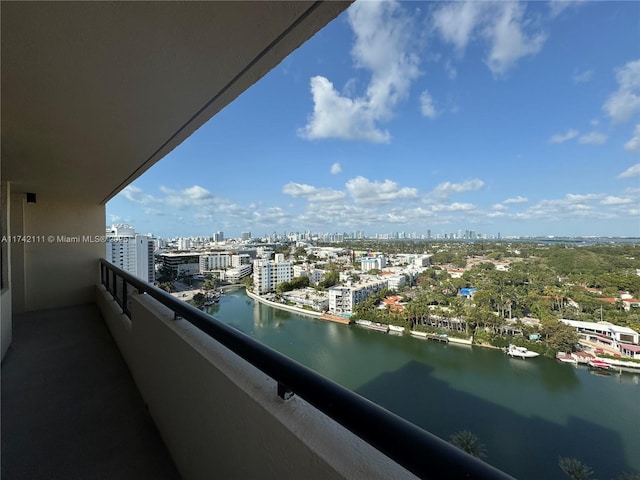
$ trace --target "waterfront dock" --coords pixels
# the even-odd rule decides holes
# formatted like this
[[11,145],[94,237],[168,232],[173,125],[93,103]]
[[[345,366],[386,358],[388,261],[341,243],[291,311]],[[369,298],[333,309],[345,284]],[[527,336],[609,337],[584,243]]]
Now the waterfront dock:
[[351,322],[350,318],[346,317],[337,316],[328,314],[329,313],[323,313],[320,318],[324,320],[330,321],[332,322],[344,324],[350,324]]
[[448,343],[449,339],[446,335],[442,334],[434,334],[430,333],[411,330],[410,333],[412,335],[421,338],[438,341],[442,343]]

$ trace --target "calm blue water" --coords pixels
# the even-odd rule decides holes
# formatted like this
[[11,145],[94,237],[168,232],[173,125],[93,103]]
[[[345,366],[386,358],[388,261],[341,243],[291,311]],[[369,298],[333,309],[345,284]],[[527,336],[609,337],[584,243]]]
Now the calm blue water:
[[242,289],[225,295],[219,304],[209,308],[209,313],[290,357],[445,439],[455,432],[465,429],[474,432],[486,447],[488,462],[519,478],[526,479],[567,478],[558,467],[558,456],[576,457],[593,469],[595,478],[604,479],[614,478],[625,472],[640,470],[640,374],[597,375],[585,368],[560,363],[552,359],[540,358],[523,360],[507,357],[499,350],[437,343],[409,337],[383,334],[352,326],[331,323],[271,308],[253,301]]

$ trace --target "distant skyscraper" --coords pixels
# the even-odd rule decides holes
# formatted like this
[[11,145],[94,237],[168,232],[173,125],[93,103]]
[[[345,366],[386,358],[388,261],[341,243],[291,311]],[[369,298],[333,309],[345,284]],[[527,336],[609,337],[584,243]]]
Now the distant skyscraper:
[[251,232],[242,232],[241,235],[241,240],[243,241],[247,241],[251,239]]
[[213,237],[213,241],[216,242],[220,242],[224,241],[224,235],[222,231],[218,231],[214,233]]

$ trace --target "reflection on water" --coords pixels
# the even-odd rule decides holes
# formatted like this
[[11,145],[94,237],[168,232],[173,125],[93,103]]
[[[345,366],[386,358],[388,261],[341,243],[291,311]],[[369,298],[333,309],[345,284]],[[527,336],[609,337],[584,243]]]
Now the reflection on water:
[[576,457],[591,467],[598,478],[616,478],[626,468],[640,470],[640,457],[637,446],[637,434],[640,430],[640,383],[638,374],[615,372],[604,377],[585,367],[564,364],[548,358],[516,359],[507,356],[500,350],[464,346],[382,334],[353,326],[340,325],[277,310],[249,299],[243,292],[223,295],[219,304],[206,309],[214,316],[339,383],[362,394],[400,415],[444,438],[457,430],[468,429],[477,434],[488,448],[488,460],[519,478],[564,478],[556,463],[559,455]]

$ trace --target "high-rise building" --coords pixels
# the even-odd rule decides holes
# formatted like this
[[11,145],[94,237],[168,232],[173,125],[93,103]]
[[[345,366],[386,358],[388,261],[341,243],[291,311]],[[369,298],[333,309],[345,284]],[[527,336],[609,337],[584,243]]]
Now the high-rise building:
[[224,240],[224,236],[223,231],[218,231],[214,233],[213,237],[213,241],[216,242],[223,242]]
[[251,232],[242,232],[241,235],[241,240],[244,241],[249,241],[251,238]]
[[136,234],[134,228],[128,225],[123,225],[114,225],[106,230],[106,260],[128,272],[148,282],[154,282],[155,278],[155,271],[154,252],[156,244],[156,239],[148,235]]

